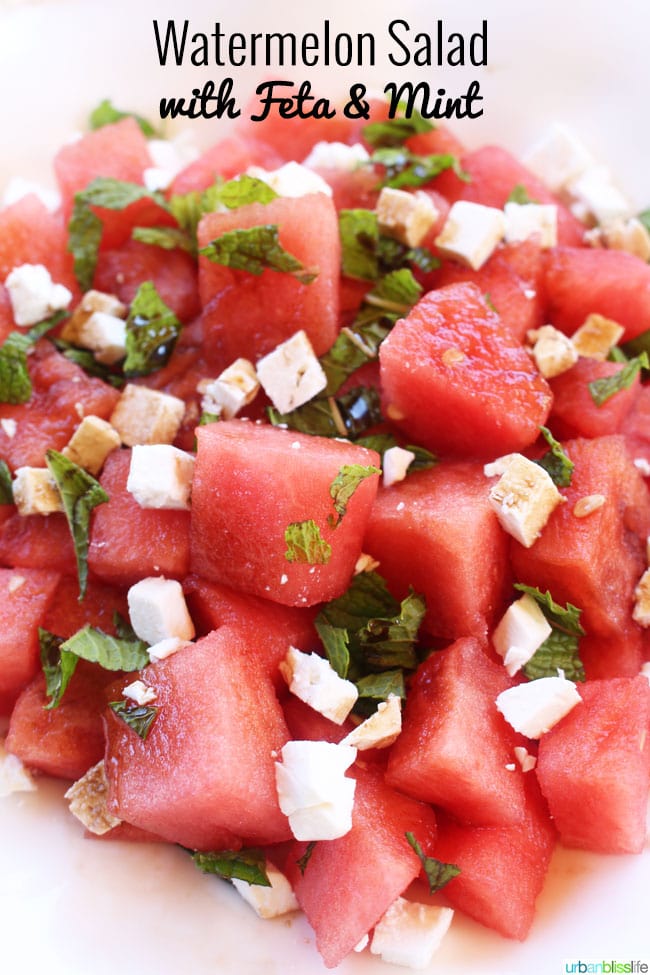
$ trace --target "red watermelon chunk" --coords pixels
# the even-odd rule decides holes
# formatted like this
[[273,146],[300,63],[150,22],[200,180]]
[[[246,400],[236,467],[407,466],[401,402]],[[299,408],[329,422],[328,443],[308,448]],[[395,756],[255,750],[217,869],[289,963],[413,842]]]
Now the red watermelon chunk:
[[419,668],[407,699],[401,734],[392,747],[387,770],[387,782],[395,788],[421,800],[436,804],[466,823],[485,826],[509,826],[522,821],[525,814],[524,779],[519,765],[513,770],[505,766],[516,764],[513,749],[521,741],[496,710],[495,698],[513,683],[503,667],[491,661],[478,641],[465,637],[443,651],[433,653]]
[[379,490],[371,511],[363,546],[380,564],[379,570],[396,596],[401,599],[407,595],[409,585],[425,597],[427,612],[423,626],[427,631],[443,638],[474,636],[484,641],[502,606],[508,589],[508,543],[489,504],[482,464],[444,461],[432,469],[410,475],[403,481]]
[[650,685],[644,676],[595,681],[577,686],[583,701],[540,739],[537,775],[562,841],[567,845],[605,853],[640,853],[645,843],[647,802],[650,783]]
[[[106,764],[112,812],[134,825],[190,848],[208,850],[230,848],[241,837],[251,845],[283,841],[291,836],[288,823],[279,809],[275,784],[274,756],[290,737],[272,686],[250,654],[248,635],[234,627],[226,626],[141,672],[140,678],[156,691],[157,716],[145,741],[110,710],[106,714],[107,743]],[[129,675],[111,689],[117,696],[133,675]]]
[[[270,111],[266,117],[253,121],[253,116],[260,116],[263,112],[263,95],[269,89],[252,98],[238,125],[239,132],[245,137],[251,137],[261,140],[276,151],[285,160],[295,160],[300,162],[306,158],[315,144],[321,141],[335,141],[347,143],[353,135],[354,122],[347,118],[339,110],[333,118],[318,117],[304,118],[281,118],[275,110]],[[298,94],[299,86],[280,84],[275,86],[275,97],[289,98]],[[312,90],[309,95],[316,101],[307,103],[313,106],[323,95]]]
[[225,368],[240,355],[252,359],[265,355],[302,328],[306,332],[317,356],[323,353],[333,344],[338,329],[338,295],[340,251],[337,214],[332,201],[326,194],[317,193],[295,198],[278,197],[267,204],[254,203],[223,213],[210,213],[201,220],[198,230],[199,247],[205,246],[224,233],[258,226],[273,225],[279,227],[279,244],[306,268],[319,272],[310,284],[302,284],[293,274],[266,269],[259,275],[210,262],[206,257],[201,257],[199,264],[199,290],[204,309],[203,321],[206,357],[215,368]]
[[[20,516],[12,506],[12,513],[2,525],[0,529],[0,563],[9,566],[51,570],[66,576],[74,575],[77,571],[74,547],[66,516],[62,513],[54,513],[47,516],[38,515]],[[75,600],[79,592],[75,588]]]
[[639,377],[635,377],[630,386],[617,392],[599,406],[594,401],[589,389],[589,383],[613,376],[624,367],[619,363],[585,358],[580,358],[573,367],[554,378],[549,382],[553,395],[553,405],[549,419],[549,424],[555,436],[562,439],[576,437],[598,437],[622,432],[626,417],[633,408],[641,388]]
[[383,411],[414,441],[435,450],[457,455],[486,456],[521,450],[535,441],[550,409],[551,395],[548,385],[536,369],[529,355],[507,325],[491,310],[475,284],[459,283],[425,294],[406,317],[398,322],[380,348]]
[[218,178],[228,180],[244,172],[251,166],[259,166],[268,170],[279,168],[285,159],[273,148],[258,139],[232,136],[213,144],[197,158],[177,174],[170,189],[171,195],[203,190],[213,185]]
[[64,285],[75,293],[76,289],[71,256],[66,250],[66,230],[60,214],[53,214],[36,195],[28,194],[0,211],[0,284],[4,283],[11,270],[25,263],[44,265],[49,271],[53,281]]
[[[378,466],[377,453],[346,442],[296,433],[265,425],[236,420],[207,425],[197,429],[198,446],[192,493],[192,570],[205,578],[289,606],[308,606],[342,595],[350,582],[377,487],[377,475],[370,475],[361,480],[348,503],[344,517],[332,527],[336,517],[330,487],[345,465]],[[285,555],[290,551],[285,533],[292,523],[314,522],[331,553],[290,560]]]
[[[122,590],[101,583],[91,578],[88,581],[83,601],[78,600],[78,587],[66,576],[57,587],[54,597],[45,617],[43,625],[45,629],[58,636],[66,639],[88,624],[101,629],[107,633],[115,634],[114,618],[116,613],[124,619],[128,619],[128,609],[126,593]],[[76,573],[76,565],[72,565],[71,571]]]
[[431,854],[436,834],[435,816],[431,807],[400,794],[386,784],[380,771],[355,765],[350,773],[357,780],[351,830],[339,839],[315,844],[303,873],[296,863],[305,852],[305,843],[295,844],[288,857],[286,869],[298,900],[316,934],[316,943],[327,967],[335,968],[420,873],[421,864],[405,837],[405,832],[412,832],[425,853]]

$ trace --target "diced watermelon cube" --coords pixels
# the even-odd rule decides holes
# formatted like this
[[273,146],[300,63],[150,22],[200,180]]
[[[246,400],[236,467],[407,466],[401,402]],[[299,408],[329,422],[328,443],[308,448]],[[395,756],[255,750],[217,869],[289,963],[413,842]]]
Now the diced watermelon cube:
[[[339,110],[333,118],[281,118],[275,110],[270,111],[266,118],[253,120],[253,116],[259,116],[263,112],[262,92],[256,92],[238,124],[238,130],[242,136],[261,140],[281,155],[284,160],[295,160],[299,162],[305,159],[314,145],[321,141],[335,141],[347,143],[353,133],[354,123]],[[298,86],[275,85],[275,97],[291,97],[297,93]],[[313,90],[310,94],[317,100],[322,96]]]
[[244,138],[236,135],[221,140],[207,149],[195,160],[189,164],[177,174],[170,189],[171,195],[203,190],[213,185],[218,178],[228,180],[244,172],[251,166],[259,166],[268,170],[279,168],[285,160],[274,148],[255,138]]
[[[54,571],[68,577],[76,573],[76,558],[70,529],[64,513],[56,513],[45,516],[40,515],[20,516],[12,506],[12,513],[0,529],[0,564],[11,566]],[[78,590],[74,590],[74,599],[78,597]]]
[[66,231],[61,215],[51,213],[37,196],[28,194],[7,207],[0,209],[0,284],[4,282],[12,269],[26,263],[44,265],[49,271],[53,281],[64,285],[76,293],[76,285],[73,272],[72,257],[66,250]]
[[589,383],[605,379],[618,373],[623,367],[620,363],[584,358],[580,358],[572,368],[550,380],[550,385],[553,395],[553,405],[549,419],[549,425],[557,438],[587,437],[592,438],[621,432],[626,418],[634,406],[641,387],[639,377],[635,377],[630,386],[617,392],[600,405],[596,404],[589,390]]
[[582,702],[540,739],[537,775],[562,841],[568,845],[605,853],[640,853],[645,843],[647,802],[650,783],[650,684],[643,676],[593,681],[578,686]]

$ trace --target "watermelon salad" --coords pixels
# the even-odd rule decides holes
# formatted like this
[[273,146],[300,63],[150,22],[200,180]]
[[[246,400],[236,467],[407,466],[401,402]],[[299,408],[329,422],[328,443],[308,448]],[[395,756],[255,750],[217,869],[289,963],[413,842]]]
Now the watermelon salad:
[[360,950],[397,965],[426,968],[458,911],[509,939],[526,939],[556,844],[605,854],[638,855],[644,850],[649,782],[650,416],[650,220],[633,212],[611,177],[572,133],[557,126],[521,161],[497,146],[468,150],[452,133],[417,116],[393,119],[375,102],[369,120],[278,120],[242,124],[204,152],[158,135],[147,122],[105,102],[93,114],[88,132],[61,149],[52,163],[58,192],[11,184],[0,217],[0,707],[6,719],[0,771],[1,792],[33,789],[41,775],[67,780],[66,801],[90,840],[177,844],[200,870],[231,882],[262,918],[303,911],[328,969]]

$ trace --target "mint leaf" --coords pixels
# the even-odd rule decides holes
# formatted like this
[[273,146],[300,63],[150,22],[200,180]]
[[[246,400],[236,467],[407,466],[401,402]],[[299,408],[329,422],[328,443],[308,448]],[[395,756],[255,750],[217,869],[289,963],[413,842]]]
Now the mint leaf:
[[309,284],[317,277],[318,271],[305,269],[301,262],[282,247],[279,242],[279,230],[277,225],[268,224],[249,228],[228,231],[198,250],[198,252],[212,262],[257,275],[262,274],[265,269],[291,274],[303,284]]
[[383,577],[376,572],[363,572],[353,577],[350,585],[346,592],[325,604],[321,610],[318,618],[322,618],[332,626],[354,632],[364,628],[370,618],[395,616],[399,612],[400,604],[391,594]]
[[156,246],[166,250],[181,249],[189,253],[193,254],[195,250],[192,240],[186,232],[177,227],[134,227],[131,235],[133,239],[152,246]]
[[144,641],[118,638],[110,635],[99,629],[88,624],[62,643],[62,650],[70,652],[87,661],[99,664],[105,670],[131,672],[142,669],[150,663],[147,645]]
[[90,350],[79,348],[60,338],[55,338],[52,342],[65,358],[79,366],[86,374],[100,379],[117,388],[123,386],[125,382],[124,376],[114,372],[110,366],[97,361]]
[[109,702],[108,706],[112,709],[114,713],[126,723],[130,729],[134,731],[142,740],[146,740],[153,724],[158,715],[159,708],[150,706],[136,705],[125,700],[114,702]]
[[551,676],[557,676],[558,670],[562,670],[567,679],[582,683],[585,679],[585,671],[579,655],[579,640],[577,636],[563,632],[558,629],[553,629],[550,635],[536,651],[533,656],[523,667],[523,671],[527,678],[531,680]]
[[86,591],[88,572],[87,562],[90,518],[91,512],[96,506],[109,500],[108,496],[97,480],[58,451],[50,449],[46,453],[46,464],[56,483],[62,499],[63,506],[74,544],[79,582],[79,599],[82,600]]
[[9,505],[14,503],[12,484],[12,478],[10,469],[6,461],[0,458],[0,505]]
[[404,677],[404,672],[401,668],[368,675],[357,680],[356,687],[361,698],[370,698],[382,701],[387,700],[390,695],[398,696],[403,700],[406,696]]
[[415,643],[420,625],[426,612],[426,605],[423,597],[412,592],[402,602],[398,613],[390,617],[368,619],[364,629],[358,633],[360,647],[366,664],[375,669],[387,669],[397,667],[403,667],[407,669],[414,669],[418,663],[415,653]]
[[348,392],[337,397],[316,398],[287,414],[281,414],[272,407],[267,408],[267,415],[272,425],[323,437],[343,437],[353,440],[381,421],[379,392],[373,387],[356,387]]
[[365,466],[357,464],[343,465],[330,487],[330,491],[337,517],[329,516],[328,521],[331,527],[337,526],[345,515],[349,501],[359,485],[364,479],[375,474],[381,474],[380,469],[371,465]]
[[316,844],[316,841],[312,841],[308,842],[305,851],[301,857],[295,861],[300,871],[301,875],[303,875],[310,859]]
[[612,375],[588,382],[588,387],[592,398],[596,406],[600,407],[611,397],[624,389],[629,388],[642,368],[650,369],[650,362],[647,351],[643,351],[640,355],[626,362],[618,372]]
[[124,375],[128,377],[148,375],[167,364],[180,334],[182,326],[174,312],[165,304],[151,281],[145,281],[140,286],[131,304],[126,324],[126,347],[127,355],[123,365]]
[[116,108],[109,99],[103,99],[91,113],[89,119],[89,126],[91,130],[95,130],[128,117],[132,117],[137,123],[144,135],[149,138],[157,135],[156,131],[149,121],[143,117],[133,112],[123,111]]
[[41,665],[45,679],[46,693],[50,700],[44,707],[49,710],[58,707],[74,672],[79,658],[74,654],[61,649],[64,640],[39,626],[38,633]]
[[343,274],[349,277],[373,281],[379,276],[379,267],[377,253],[379,234],[377,215],[373,210],[359,209],[342,209],[339,214],[339,233],[342,250],[341,266]]
[[319,616],[314,624],[325,650],[327,659],[334,670],[340,677],[345,679],[348,674],[350,659],[348,644],[349,638],[347,629],[333,626]]
[[507,199],[506,202],[512,202],[523,205],[539,202],[531,198],[524,184],[519,183],[514,186]]
[[328,563],[331,556],[331,546],[322,537],[318,525],[311,519],[306,521],[290,523],[285,530],[284,536],[287,547],[285,558],[288,562],[306,563],[311,565]]
[[551,626],[569,634],[577,636],[585,635],[585,631],[580,623],[580,618],[582,610],[570,603],[563,606],[555,602],[549,591],[542,593],[538,588],[519,583],[515,583],[514,588],[529,595],[536,600]]
[[385,174],[379,185],[394,188],[419,187],[428,183],[445,170],[452,169],[460,179],[467,181],[468,177],[461,169],[458,159],[450,153],[434,154],[423,156],[412,153],[406,148],[378,148],[369,158],[369,164],[384,166]]
[[0,402],[15,404],[28,402],[31,397],[32,387],[27,364],[27,351],[33,343],[27,334],[11,331],[0,348]]
[[362,128],[362,136],[368,144],[376,148],[400,146],[409,138],[415,135],[427,133],[435,129],[435,125],[422,117],[420,113],[416,111],[408,118],[401,117],[370,123]]
[[253,203],[261,203],[265,205],[277,198],[278,194],[269,184],[264,181],[244,173],[236,178],[220,184],[218,188],[218,202],[223,206],[229,209],[235,209]]
[[266,870],[266,861],[263,851],[250,848],[237,851],[228,850],[216,852],[195,852],[191,854],[194,863],[202,872],[217,875],[225,879],[238,879],[253,885],[271,887]]
[[365,302],[386,311],[390,311],[400,315],[406,315],[421,296],[423,291],[422,286],[418,283],[410,269],[402,268],[390,272],[379,280],[374,288],[364,298]]
[[560,443],[554,437],[549,429],[544,426],[540,426],[540,431],[551,449],[535,462],[540,466],[550,475],[554,483],[559,487],[566,487],[570,485],[573,471],[575,466],[563,449]]
[[383,455],[389,449],[396,446],[401,446],[415,455],[407,470],[407,476],[417,471],[430,469],[439,462],[438,458],[431,452],[425,448],[411,444],[401,445],[393,434],[380,433],[382,434],[373,434],[357,439],[356,444],[376,451],[381,455],[383,464]]
[[392,322],[384,316],[374,313],[370,321],[342,328],[331,348],[319,360],[328,381],[324,396],[330,396],[337,392],[343,384],[360,366],[377,357],[380,344],[389,333]]
[[420,860],[429,884],[429,893],[433,894],[443,888],[451,879],[460,874],[460,868],[453,864],[445,863],[434,858],[425,855],[422,850],[420,845],[412,832],[406,832],[405,835],[408,842]]

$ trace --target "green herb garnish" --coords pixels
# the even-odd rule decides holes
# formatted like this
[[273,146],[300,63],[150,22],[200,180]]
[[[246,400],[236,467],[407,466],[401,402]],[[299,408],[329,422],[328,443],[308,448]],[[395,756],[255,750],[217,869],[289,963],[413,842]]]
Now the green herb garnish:
[[429,884],[429,893],[433,894],[441,889],[451,880],[460,874],[460,868],[453,864],[445,863],[436,859],[425,855],[422,850],[420,845],[412,832],[406,832],[405,836],[409,844],[417,855],[420,860]]
[[0,505],[9,505],[14,503],[12,484],[12,478],[10,469],[6,461],[0,458]]
[[269,224],[249,228],[228,231],[198,250],[200,254],[212,262],[257,275],[262,274],[265,269],[291,274],[303,284],[310,284],[317,276],[318,272],[311,269],[305,269],[301,262],[282,247],[279,242],[279,230],[277,225]]
[[322,538],[319,527],[313,519],[290,523],[285,530],[284,537],[287,547],[285,558],[288,562],[304,563],[312,565],[329,563],[331,555],[331,546]]
[[533,203],[537,203],[537,201],[530,197],[527,189],[524,184],[520,183],[514,186],[507,199],[507,203],[512,202],[521,205],[525,205]]
[[362,132],[363,137],[368,144],[376,148],[393,147],[402,145],[407,139],[413,136],[427,133],[435,129],[435,125],[428,120],[424,119],[420,113],[416,111],[408,117],[399,117],[377,122],[372,122],[363,127]]
[[124,375],[128,377],[147,375],[166,365],[173,351],[181,331],[182,326],[176,315],[164,302],[151,281],[145,281],[140,286],[132,301],[126,324],[126,349],[127,355],[123,365]]
[[392,188],[420,187],[430,182],[441,173],[451,168],[461,180],[468,181],[469,177],[462,171],[458,158],[449,153],[433,154],[423,156],[412,153],[406,148],[378,148],[369,158],[369,164],[383,166],[386,174],[379,185]]
[[49,701],[44,707],[49,710],[58,707],[77,665],[79,658],[76,654],[60,649],[65,640],[40,627],[38,633],[41,665],[45,679],[46,691]]
[[267,887],[271,886],[266,870],[266,862],[264,854],[261,850],[249,849],[234,851],[227,850],[218,852],[195,852],[191,854],[194,863],[202,872],[219,876],[227,880],[237,879],[254,885]]
[[576,681],[585,681],[584,669],[579,654],[579,639],[585,632],[580,622],[581,610],[569,602],[564,606],[555,602],[548,590],[543,594],[538,588],[518,583],[514,587],[535,599],[552,629],[551,633],[523,668],[525,674],[530,680],[557,675],[558,669],[562,670],[567,678]]
[[117,716],[127,724],[129,728],[135,732],[143,741],[147,738],[153,724],[157,717],[159,712],[159,708],[150,706],[135,705],[125,700],[120,701],[109,702],[109,706]]
[[643,351],[640,355],[627,361],[615,374],[589,382],[588,387],[592,398],[596,406],[600,407],[610,398],[617,393],[631,386],[641,369],[650,369],[650,362],[647,351]]
[[145,118],[133,112],[119,110],[113,105],[109,99],[103,99],[92,112],[89,118],[89,126],[91,130],[95,130],[128,117],[132,117],[137,123],[144,135],[149,138],[157,135],[156,131],[150,122]]
[[346,512],[348,502],[361,482],[367,477],[381,473],[380,469],[371,465],[367,466],[355,464],[351,465],[343,465],[330,486],[330,493],[337,516],[329,516],[330,527],[334,527],[339,524]]
[[558,487],[565,487],[570,486],[574,465],[559,443],[553,436],[550,430],[544,426],[540,426],[540,430],[550,449],[542,457],[535,461],[540,466],[547,472]]

